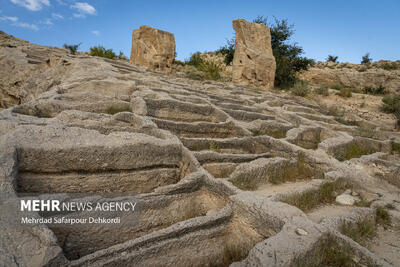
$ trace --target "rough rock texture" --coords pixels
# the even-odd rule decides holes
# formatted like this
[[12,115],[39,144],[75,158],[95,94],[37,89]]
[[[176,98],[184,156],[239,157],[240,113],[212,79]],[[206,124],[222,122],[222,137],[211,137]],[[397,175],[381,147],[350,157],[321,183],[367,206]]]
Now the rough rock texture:
[[[28,102],[0,111],[0,266],[230,266],[296,266],[299,257],[309,257],[326,237],[330,237],[341,247],[351,247],[351,265],[398,266],[400,261],[398,253],[391,253],[388,246],[370,250],[338,232],[343,221],[354,223],[366,218],[375,219],[375,206],[389,206],[393,227],[399,227],[400,199],[399,178],[400,156],[392,147],[392,142],[400,143],[400,132],[389,131],[374,139],[353,134],[355,126],[344,125],[333,116],[323,115],[323,109],[311,100],[268,91],[256,92],[232,83],[194,81],[160,73],[120,61],[82,55],[71,56],[65,53],[59,57],[69,65],[59,84]],[[35,195],[42,200],[54,197],[79,201],[90,198],[100,202],[135,198],[140,206],[139,225],[106,226],[85,224],[70,226],[39,223],[34,226],[21,224],[17,206],[22,195]],[[320,192],[328,193],[329,185],[339,181],[351,184],[351,191],[340,188],[323,197],[334,200],[330,203],[320,202],[310,210],[300,210],[301,205],[287,200],[306,194],[310,200]],[[344,206],[335,204],[335,198],[344,193],[358,192],[360,200],[371,203],[371,207]],[[16,54],[20,48],[8,46],[19,40],[10,37],[1,49]],[[375,243],[387,243],[386,237],[394,235],[390,229],[383,229]],[[86,215],[83,211],[61,214],[68,219]],[[396,238],[389,240],[393,246],[400,246]],[[34,212],[32,216],[39,219],[43,214]],[[120,220],[135,219],[125,215]]]
[[14,38],[0,31],[0,108],[5,108],[23,103],[33,99],[39,94],[50,89],[60,83],[62,77],[65,73],[68,65],[66,61],[60,59],[60,56],[66,54],[66,50],[58,48],[38,46],[21,39]]
[[368,65],[364,65],[347,63],[342,63],[320,62],[306,71],[302,72],[299,76],[299,78],[309,82],[314,85],[323,85],[332,86],[337,85],[345,87],[349,87],[362,90],[367,87],[375,89],[383,86],[389,93],[400,93],[400,62],[380,61]]
[[271,46],[271,36],[269,27],[261,24],[248,22],[242,19],[233,20],[233,27],[236,31],[235,46],[235,53],[232,67],[233,81],[246,83],[257,84],[264,86],[267,88],[273,88],[275,75],[276,65]]
[[163,71],[168,72],[170,71],[175,57],[175,42],[174,35],[171,33],[143,25],[138,29],[133,31],[132,38],[132,47],[130,61],[137,65],[154,69]]

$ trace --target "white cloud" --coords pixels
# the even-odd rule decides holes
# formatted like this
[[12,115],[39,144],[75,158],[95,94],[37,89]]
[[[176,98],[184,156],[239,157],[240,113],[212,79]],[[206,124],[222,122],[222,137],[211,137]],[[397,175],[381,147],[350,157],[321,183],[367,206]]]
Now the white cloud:
[[53,23],[51,19],[49,18],[45,19],[46,20],[39,22],[42,24],[49,25],[53,25]]
[[[0,21],[11,22],[12,27],[13,26],[25,28],[37,31],[39,28],[37,25],[33,24],[31,24],[23,22],[19,22],[19,18],[18,17],[4,16],[0,16]],[[46,20],[43,24],[48,24]],[[51,24],[51,21],[50,22]]]
[[96,30],[92,30],[94,31],[91,31],[91,33],[97,36],[101,35],[100,34],[100,31]]
[[76,18],[84,18],[87,16],[85,14],[79,13],[75,13],[72,15]]
[[95,15],[96,13],[96,9],[92,6],[89,4],[85,2],[76,2],[75,4],[70,6],[70,8],[75,9],[76,9],[78,13],[74,13],[73,16],[77,18],[83,18],[87,15]]
[[50,1],[48,0],[11,0],[11,2],[17,5],[23,6],[29,10],[33,11],[37,11],[42,9],[43,5],[48,6],[50,6]]
[[51,14],[53,19],[64,19],[64,18],[61,14],[57,13],[53,13]]
[[7,21],[16,22],[18,21],[18,17],[2,16],[0,17],[0,21]]
[[18,22],[11,25],[15,26],[25,28],[37,31],[38,30],[39,30],[38,26],[34,24],[31,24],[23,22]]

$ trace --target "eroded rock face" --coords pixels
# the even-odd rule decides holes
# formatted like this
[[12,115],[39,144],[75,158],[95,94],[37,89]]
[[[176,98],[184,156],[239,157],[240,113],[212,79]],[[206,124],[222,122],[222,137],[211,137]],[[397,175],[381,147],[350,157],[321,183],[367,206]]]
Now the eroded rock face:
[[242,19],[233,20],[233,27],[236,32],[235,47],[235,51],[233,63],[233,82],[241,82],[249,84],[259,84],[268,88],[273,88],[275,75],[276,65],[275,59],[272,52],[270,29],[265,25],[248,22]]
[[306,71],[302,72],[299,76],[299,78],[308,82],[314,85],[324,86],[331,86],[336,85],[363,90],[368,87],[375,90],[381,86],[389,93],[400,93],[400,62],[380,61],[367,65],[360,64],[342,63],[320,62]]
[[[337,233],[342,220],[355,221],[361,218],[374,218],[375,210],[371,208],[338,205],[334,203],[317,203],[314,210],[302,212],[301,205],[289,200],[302,195],[317,197],[321,191],[325,196],[339,179],[352,185],[351,191],[338,186],[331,196],[359,193],[360,200],[371,201],[371,207],[391,205],[393,217],[400,212],[399,183],[400,157],[391,147],[393,142],[400,144],[400,133],[387,131],[381,139],[372,139],[353,134],[353,126],[343,124],[330,115],[323,115],[323,110],[313,100],[292,97],[270,91],[258,92],[230,83],[196,81],[158,73],[124,62],[79,54],[74,56],[66,54],[58,59],[69,64],[58,85],[23,104],[0,111],[0,266],[53,266],[72,267],[95,266],[197,266],[291,266],[298,261],[297,255],[310,255],[327,233],[341,244],[350,246],[360,265],[391,266],[376,255],[353,241]],[[77,224],[69,226],[44,222],[36,225],[20,224],[20,197],[37,195],[39,199],[59,198],[80,201],[89,198],[98,203],[114,201],[123,198],[140,204],[140,225],[110,225]],[[91,215],[83,211],[53,215],[71,218]],[[121,222],[134,220],[128,213],[122,214]],[[395,255],[390,260],[395,267],[400,258]],[[40,219],[44,213],[25,214]],[[50,71],[58,65],[49,64]],[[242,252],[233,258],[239,248]],[[397,219],[392,222],[398,227]],[[11,38],[9,44],[17,41]]]
[[39,94],[48,90],[60,83],[61,78],[66,69],[67,61],[60,61],[60,56],[67,54],[66,50],[53,47],[45,47],[32,44],[24,40],[18,39],[5,33],[0,30],[0,108],[6,108],[26,102],[33,99]]
[[175,44],[174,35],[171,33],[143,25],[138,29],[133,31],[132,38],[132,47],[130,61],[138,65],[167,72],[169,72],[173,62],[175,55]]

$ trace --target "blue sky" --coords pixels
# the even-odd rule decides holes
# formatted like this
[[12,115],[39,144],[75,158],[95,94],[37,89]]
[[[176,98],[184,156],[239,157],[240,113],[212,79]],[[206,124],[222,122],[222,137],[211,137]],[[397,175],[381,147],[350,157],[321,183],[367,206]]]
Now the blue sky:
[[294,1],[290,0],[282,1],[252,1],[220,1],[216,0],[182,1],[166,0],[162,1],[108,0],[0,0],[0,29],[11,35],[42,45],[61,46],[65,43],[70,44],[82,43],[80,50],[87,50],[92,46],[100,44],[117,52],[123,51],[125,55],[130,56],[132,30],[142,25],[148,25],[174,33],[179,59],[186,59],[195,51],[213,51],[225,44],[225,40],[233,36],[232,20],[238,18],[251,20],[260,15],[268,17],[286,18],[295,25],[296,32],[292,39],[305,49],[305,56],[318,60],[323,60],[330,54],[339,56],[339,61],[358,63],[365,53],[370,52],[373,61],[383,59],[400,60],[400,0],[377,0]]

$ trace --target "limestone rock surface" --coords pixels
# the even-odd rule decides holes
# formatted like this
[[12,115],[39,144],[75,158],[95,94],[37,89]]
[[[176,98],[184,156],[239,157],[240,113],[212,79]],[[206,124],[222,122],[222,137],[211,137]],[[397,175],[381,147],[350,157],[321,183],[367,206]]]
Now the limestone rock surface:
[[[238,84],[216,81],[200,81],[157,72],[124,61],[93,57],[84,54],[70,55],[67,51],[33,45],[7,35],[0,49],[2,55],[21,55],[20,61],[12,58],[2,64],[8,68],[20,68],[27,77],[35,78],[39,71],[27,61],[39,62],[45,79],[59,79],[55,86],[43,87],[38,83],[29,84],[32,99],[25,98],[22,103],[0,110],[0,266],[48,266],[53,267],[120,266],[293,266],[298,260],[297,255],[312,255],[323,239],[329,237],[338,244],[338,249],[348,245],[360,265],[399,266],[400,256],[395,253],[385,262],[376,250],[369,250],[337,231],[343,219],[350,221],[374,217],[376,206],[391,207],[392,225],[398,227],[400,156],[391,146],[400,143],[400,133],[387,130],[380,138],[374,139],[354,134],[354,127],[342,123],[312,100],[267,90],[260,92]],[[77,202],[91,200],[98,203],[126,200],[138,202],[140,211],[139,224],[126,223],[138,219],[137,214],[121,213],[121,224],[81,224],[67,225],[42,221],[34,225],[21,224],[20,199],[28,196],[40,199],[69,199]],[[347,192],[349,196],[353,191],[358,192],[360,200],[371,201],[371,207],[337,206],[333,197]],[[55,214],[70,219],[90,215],[88,210]],[[49,213],[23,211],[25,215],[40,220]],[[9,72],[4,79],[11,81],[19,76],[19,72]],[[362,155],[347,152],[355,147],[363,147]],[[57,50],[61,52],[54,56],[61,65],[52,63],[52,53]],[[40,59],[26,59],[27,55],[37,55],[40,50]],[[328,200],[307,202],[321,197]],[[302,203],[313,206],[307,211]],[[394,239],[393,244],[400,247],[399,241]]]
[[170,71],[175,57],[175,42],[174,35],[171,33],[157,29],[145,25],[141,25],[139,29],[133,31],[132,38],[132,47],[130,60],[137,65],[145,67],[163,71],[168,72]]
[[58,48],[39,46],[28,42],[24,40],[16,38],[0,31],[0,108],[5,108],[23,103],[33,99],[39,94],[48,90],[60,83],[62,77],[66,70],[68,64],[67,60],[60,60],[60,55],[67,55],[67,50]]
[[240,82],[248,84],[258,84],[270,89],[273,88],[276,68],[276,63],[272,52],[271,41],[271,36],[269,27],[261,24],[248,22],[242,19],[233,20],[233,27],[236,31],[235,46],[235,51],[232,69],[232,78],[234,82]]
[[400,94],[400,61],[393,62],[391,61],[379,61],[368,65],[345,63],[319,62],[300,74],[299,73],[299,78],[308,82],[311,84],[319,86],[337,86],[348,87],[356,89],[363,90],[366,88],[376,89],[382,87],[389,93]]

